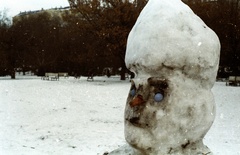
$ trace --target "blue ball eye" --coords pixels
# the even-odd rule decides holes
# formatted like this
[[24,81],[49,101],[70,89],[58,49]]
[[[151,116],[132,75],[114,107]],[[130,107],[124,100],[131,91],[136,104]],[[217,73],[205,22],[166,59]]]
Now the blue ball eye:
[[161,102],[163,99],[164,98],[162,93],[159,92],[155,94],[154,99],[156,102]]
[[131,88],[130,94],[132,97],[136,95],[136,91],[134,87],[132,90]]

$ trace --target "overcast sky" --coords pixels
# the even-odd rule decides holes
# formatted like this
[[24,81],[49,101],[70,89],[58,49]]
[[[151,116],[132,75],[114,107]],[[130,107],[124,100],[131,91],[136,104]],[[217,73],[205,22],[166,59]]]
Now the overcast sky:
[[4,9],[8,9],[8,13],[7,14],[12,17],[13,16],[14,16],[21,12],[28,11],[41,10],[42,8],[45,9],[53,8],[58,7],[64,7],[69,6],[68,0],[0,0],[0,11],[3,11]]

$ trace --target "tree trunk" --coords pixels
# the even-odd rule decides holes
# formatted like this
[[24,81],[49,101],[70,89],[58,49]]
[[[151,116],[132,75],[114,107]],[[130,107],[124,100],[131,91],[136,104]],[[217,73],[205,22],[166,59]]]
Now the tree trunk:
[[26,69],[23,67],[22,69],[23,75],[26,75]]
[[120,73],[121,77],[120,80],[125,80],[126,79],[125,75],[126,71],[126,67],[125,63],[122,63],[121,72]]
[[16,79],[15,73],[14,69],[12,72],[11,70],[11,76],[10,74],[11,78],[12,79]]

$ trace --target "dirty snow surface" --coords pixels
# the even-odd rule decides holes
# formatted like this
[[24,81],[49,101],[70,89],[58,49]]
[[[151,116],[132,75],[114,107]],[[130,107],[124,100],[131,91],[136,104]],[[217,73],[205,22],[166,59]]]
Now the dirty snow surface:
[[[71,77],[65,79],[61,77],[59,81],[47,81],[35,76],[17,76],[17,80],[12,80],[8,77],[0,77],[0,155],[97,155],[101,155],[105,152],[113,150],[125,144],[124,135],[124,126],[123,119],[125,103],[130,87],[130,80],[120,81],[118,76],[109,78],[103,77],[95,77],[94,82],[88,82],[85,76],[77,80]],[[205,137],[204,142],[212,151],[216,155],[240,155],[240,87],[225,86],[225,82],[216,82],[213,89],[217,106],[217,113],[215,121],[211,129]]]

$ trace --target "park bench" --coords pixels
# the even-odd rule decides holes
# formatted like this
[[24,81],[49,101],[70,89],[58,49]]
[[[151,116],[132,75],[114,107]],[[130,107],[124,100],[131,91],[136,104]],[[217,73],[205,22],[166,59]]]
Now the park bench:
[[87,77],[87,81],[91,81],[89,80],[94,81],[93,74],[91,74]]
[[45,76],[42,77],[43,80],[59,80],[59,76],[58,73],[45,73]]
[[60,77],[68,78],[68,76],[69,78],[68,73],[63,72],[59,72],[58,75]]
[[74,79],[80,79],[81,77],[81,75],[74,75]]
[[82,76],[78,73],[76,73],[72,76],[74,76],[74,79],[80,79],[81,77]]
[[129,73],[125,73],[125,77],[126,79],[130,79],[130,77]]
[[229,77],[226,83],[227,87],[229,85],[237,86],[240,86],[240,76],[229,76]]

